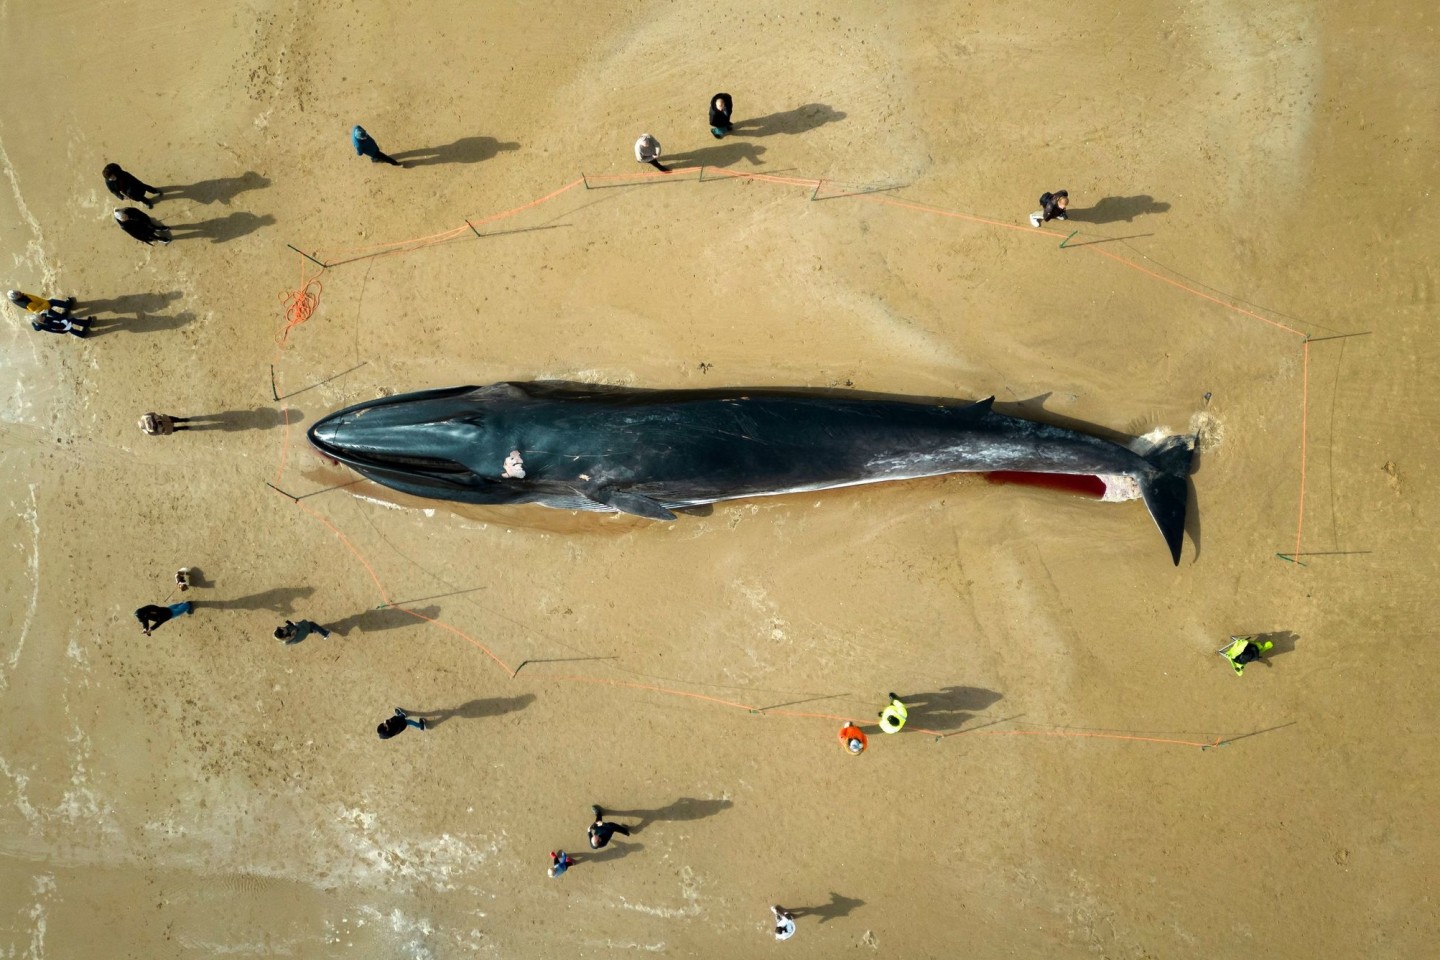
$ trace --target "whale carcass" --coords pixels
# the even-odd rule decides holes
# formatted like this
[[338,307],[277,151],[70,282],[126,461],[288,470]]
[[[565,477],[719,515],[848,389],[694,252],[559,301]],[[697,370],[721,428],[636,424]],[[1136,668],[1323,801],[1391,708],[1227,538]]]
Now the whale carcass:
[[478,504],[539,504],[569,510],[617,511],[658,520],[676,520],[674,510],[721,501],[965,472],[1013,472],[1099,476],[1115,499],[1142,497],[1177,564],[1181,550],[1194,436],[1172,436],[1140,452],[1103,438],[1058,426],[1000,414],[992,409],[993,397],[976,402],[919,400],[832,390],[757,388],[651,390],[562,382],[508,382],[409,393],[363,402],[324,416],[307,433],[317,450],[385,486],[417,496]]

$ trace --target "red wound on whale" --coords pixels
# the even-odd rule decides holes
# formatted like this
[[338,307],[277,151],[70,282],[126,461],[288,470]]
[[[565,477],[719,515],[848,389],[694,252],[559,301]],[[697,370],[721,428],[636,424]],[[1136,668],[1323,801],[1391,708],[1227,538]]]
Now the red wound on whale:
[[1012,484],[1043,488],[1098,499],[1102,498],[1106,491],[1106,485],[1097,475],[1087,475],[1032,473],[1009,471],[994,471],[983,474],[988,481],[995,484]]

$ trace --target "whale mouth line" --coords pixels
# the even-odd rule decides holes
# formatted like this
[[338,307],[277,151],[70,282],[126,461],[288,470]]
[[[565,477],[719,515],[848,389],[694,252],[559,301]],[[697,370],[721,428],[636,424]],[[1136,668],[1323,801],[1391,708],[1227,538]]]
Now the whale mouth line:
[[444,475],[473,474],[472,469],[452,459],[401,454],[386,454],[379,456],[369,456],[319,438],[312,429],[309,438],[312,445],[322,454],[357,469],[386,470],[398,470],[409,469]]

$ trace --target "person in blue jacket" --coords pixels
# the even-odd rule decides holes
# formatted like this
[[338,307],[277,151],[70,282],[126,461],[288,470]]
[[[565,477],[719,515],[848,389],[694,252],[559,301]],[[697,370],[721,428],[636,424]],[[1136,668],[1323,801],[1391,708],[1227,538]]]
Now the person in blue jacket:
[[355,125],[352,129],[352,142],[358,156],[368,156],[372,162],[382,162],[402,167],[405,165],[381,151],[378,145],[360,125]]

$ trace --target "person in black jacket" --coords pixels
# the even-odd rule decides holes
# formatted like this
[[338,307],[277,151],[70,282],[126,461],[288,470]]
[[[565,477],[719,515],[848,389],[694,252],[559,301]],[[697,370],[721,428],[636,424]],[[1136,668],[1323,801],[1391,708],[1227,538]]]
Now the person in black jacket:
[[171,242],[170,230],[162,223],[153,219],[143,212],[134,207],[125,207],[114,211],[114,218],[125,233],[148,245],[155,242],[165,245]]
[[157,199],[162,195],[162,191],[141,181],[115,163],[109,163],[101,170],[107,189],[118,199],[139,202],[152,209],[153,205],[146,196],[147,192],[155,194]]
[[709,123],[712,135],[717,139],[721,139],[731,132],[732,126],[731,116],[733,109],[733,98],[727,93],[718,93],[711,98],[709,109]]
[[1068,204],[1068,190],[1063,190],[1043,193],[1039,199],[1041,210],[1031,214],[1030,219],[1032,226],[1038,227],[1053,219],[1068,219],[1066,212]]
[[630,837],[630,829],[622,825],[604,820],[604,813],[601,807],[593,804],[594,820],[587,832],[590,845],[593,849],[600,849],[607,845],[612,836],[617,832]]

